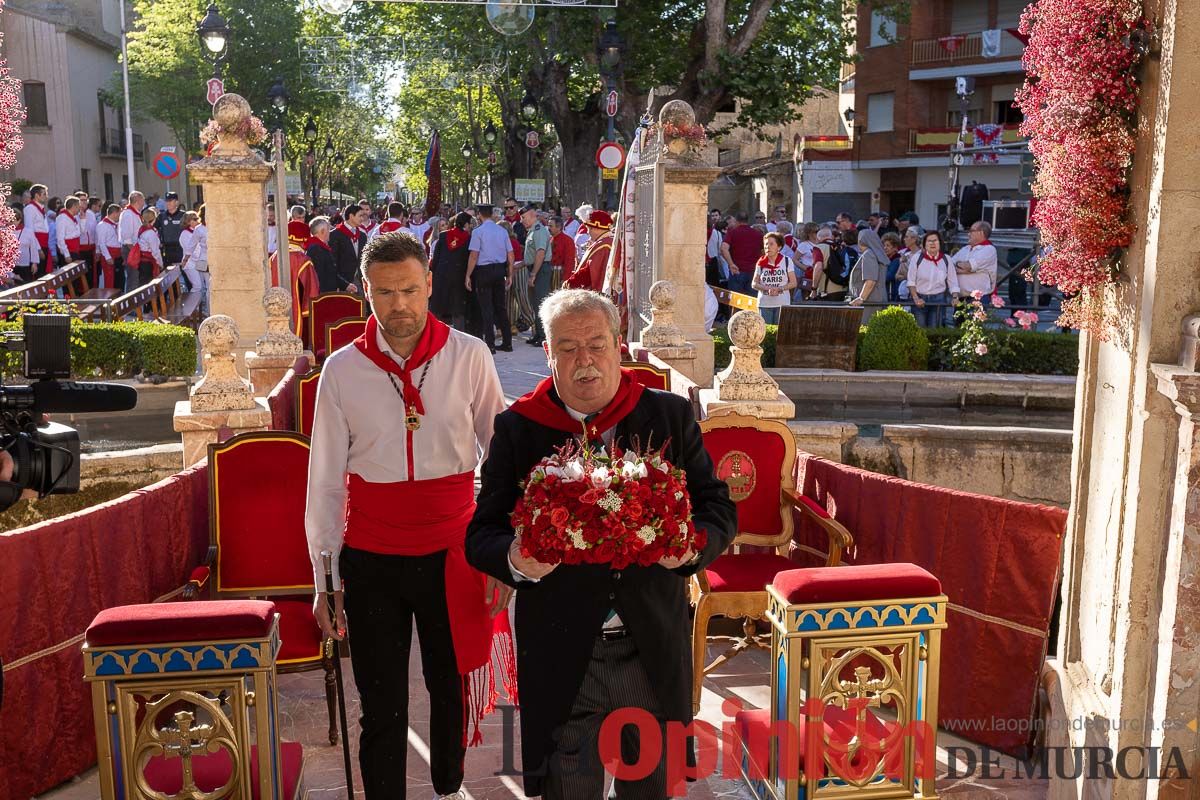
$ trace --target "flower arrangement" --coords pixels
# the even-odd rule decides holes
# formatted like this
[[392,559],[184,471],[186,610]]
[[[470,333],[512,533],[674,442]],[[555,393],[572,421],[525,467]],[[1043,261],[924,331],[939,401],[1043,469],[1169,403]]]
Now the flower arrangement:
[[206,149],[217,143],[222,134],[244,139],[248,145],[254,145],[266,141],[269,135],[262,121],[258,117],[251,115],[227,131],[214,119],[210,119],[200,133],[200,141]]
[[[982,293],[978,290],[971,293],[970,300],[957,307],[955,314],[962,334],[950,348],[951,362],[955,370],[969,372],[987,372],[1000,371],[1000,364],[1012,354],[1012,348],[1007,336],[998,336],[995,328],[988,325],[996,320],[984,305]],[[1016,311],[1015,315],[1019,317],[1021,327],[1027,330],[1039,320],[1036,312]],[[1002,310],[1006,305],[999,293],[993,293],[990,298],[991,307]],[[1011,317],[1004,320],[1010,328],[1017,324]]]
[[1064,291],[1062,324],[1105,334],[1104,287],[1115,279],[1121,251],[1131,243],[1135,228],[1128,218],[1128,175],[1132,161],[1140,87],[1134,73],[1140,58],[1138,43],[1145,37],[1147,24],[1137,0],[1040,0],[1026,9],[1019,30],[1029,37],[1023,60],[1028,79],[1015,98],[1025,117],[1020,132],[1027,137],[1039,168],[1035,189],[1039,201],[1032,217],[1049,249],[1039,265],[1039,279]]
[[707,141],[707,134],[704,126],[697,123],[688,124],[686,123],[664,122],[661,129],[664,139],[670,140],[675,139],[682,139],[696,147],[703,146]]
[[661,450],[644,453],[613,447],[611,454],[572,443],[539,462],[523,485],[523,493],[510,517],[520,541],[522,554],[546,564],[609,564],[615,570],[634,564],[648,567],[665,557],[680,557],[705,546],[705,532],[694,527],[685,475],[663,458]]
[[[10,75],[4,58],[0,56],[0,170],[10,170],[15,163],[17,152],[22,149],[21,125],[25,118],[25,112],[21,98],[21,83]],[[7,201],[13,190],[8,183],[0,181],[0,280],[11,274],[17,259],[19,248],[16,230],[19,221]],[[0,10],[3,10],[4,0],[0,0]],[[0,43],[4,37],[0,33]]]

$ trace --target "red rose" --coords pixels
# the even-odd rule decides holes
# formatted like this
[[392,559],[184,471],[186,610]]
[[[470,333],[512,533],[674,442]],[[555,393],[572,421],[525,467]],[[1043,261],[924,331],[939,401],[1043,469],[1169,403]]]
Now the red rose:
[[550,514],[550,522],[556,529],[561,530],[566,526],[570,519],[570,513],[564,508],[560,506],[553,509]]

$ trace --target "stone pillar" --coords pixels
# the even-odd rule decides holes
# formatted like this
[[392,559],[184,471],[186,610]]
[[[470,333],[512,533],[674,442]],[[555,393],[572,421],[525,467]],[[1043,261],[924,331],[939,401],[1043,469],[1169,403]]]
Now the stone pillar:
[[238,375],[234,350],[239,340],[239,330],[234,320],[227,316],[211,316],[201,324],[198,332],[203,358],[205,375],[195,386],[190,400],[177,402],[174,416],[174,429],[181,434],[183,443],[183,467],[188,467],[206,458],[207,445],[241,432],[269,429],[271,421],[271,413],[265,399],[254,397],[249,383]]
[[649,299],[651,306],[651,323],[642,330],[640,343],[634,344],[648,351],[674,369],[690,378],[695,373],[696,349],[694,344],[687,341],[675,321],[676,291],[672,281],[662,280],[652,285],[649,292]]
[[630,311],[634,321],[650,311],[649,288],[659,280],[670,280],[676,292],[676,323],[684,339],[694,347],[695,355],[690,367],[678,369],[704,388],[712,384],[714,346],[704,318],[706,241],[709,186],[719,173],[719,169],[704,162],[700,149],[684,139],[661,136],[662,127],[669,123],[679,128],[696,127],[694,110],[686,103],[678,100],[667,103],[660,112],[658,133],[649,134],[635,177],[636,209],[635,285],[631,288]]
[[733,413],[768,419],[791,420],[795,415],[795,404],[780,390],[774,379],[764,371],[761,361],[763,351],[761,345],[766,333],[766,325],[761,315],[756,311],[744,310],[734,314],[727,325],[732,344],[730,365],[715,377],[714,388],[700,390],[699,399],[707,417]]
[[[1075,413],[1071,509],[1064,546],[1063,605],[1055,675],[1048,683],[1062,693],[1050,702],[1061,709],[1070,730],[1050,730],[1047,744],[1059,746],[1101,745],[1130,754],[1126,766],[1136,774],[1143,762],[1133,754],[1160,741],[1183,742],[1186,769],[1196,775],[1196,744],[1191,730],[1165,732],[1154,729],[1164,714],[1189,721],[1198,715],[1195,663],[1180,647],[1196,648],[1196,627],[1179,616],[1195,610],[1197,579],[1195,511],[1194,423],[1192,377],[1152,365],[1176,362],[1183,343],[1181,320],[1200,307],[1194,241],[1178,232],[1193,227],[1200,210],[1200,144],[1195,135],[1195,120],[1200,108],[1200,25],[1185,3],[1165,3],[1154,7],[1154,22],[1161,37],[1159,51],[1150,55],[1139,71],[1142,94],[1136,151],[1130,181],[1134,241],[1122,260],[1120,278],[1104,298],[1120,321],[1106,342],[1091,334],[1082,336]],[[1051,779],[1049,798],[1099,797],[1128,800],[1181,796],[1188,788],[1169,780],[1109,780]],[[1172,763],[1160,752],[1156,766],[1162,771]]]
[[266,398],[301,354],[308,358],[310,367],[316,363],[312,353],[304,351],[302,340],[291,331],[291,297],[288,291],[280,287],[272,287],[265,292],[263,304],[267,320],[267,331],[257,339],[254,350],[246,353],[245,360],[254,396]]
[[235,347],[242,352],[253,348],[255,340],[267,330],[262,297],[270,284],[267,263],[266,228],[266,184],[272,173],[271,166],[248,147],[244,133],[252,117],[248,103],[238,94],[225,94],[214,105],[214,118],[220,129],[218,143],[209,156],[189,166],[189,180],[204,187],[210,275],[210,314],[229,316],[236,321],[242,337]]

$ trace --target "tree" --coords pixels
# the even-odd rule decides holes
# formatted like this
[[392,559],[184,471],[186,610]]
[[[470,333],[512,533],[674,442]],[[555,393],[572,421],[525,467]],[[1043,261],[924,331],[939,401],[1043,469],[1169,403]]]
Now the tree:
[[[20,127],[26,115],[21,100],[20,82],[10,76],[4,56],[0,55],[0,170],[11,169],[15,163],[17,153],[23,146]],[[6,183],[0,181],[0,279],[7,278],[12,272],[18,253],[18,244],[16,230],[17,218],[7,204],[13,188]],[[0,33],[0,49],[3,43],[3,33]],[[4,0],[0,0],[0,13],[3,9]]]
[[[617,120],[618,128],[629,141],[652,88],[668,87],[668,92],[656,97],[656,106],[670,99],[684,99],[695,108],[699,123],[710,126],[719,110],[736,108],[735,125],[756,129],[797,119],[800,105],[820,86],[834,86],[840,65],[848,58],[854,35],[847,16],[855,8],[841,0],[640,0],[622,5],[614,17],[626,47],[616,85],[622,99]],[[539,101],[539,110],[552,123],[563,148],[569,199],[592,199],[595,185],[594,151],[603,137],[602,83],[596,49],[608,11],[539,6],[535,23],[524,35],[505,40],[494,34],[484,41],[504,50],[509,70],[492,82],[505,133],[504,150],[509,167],[523,164],[523,121],[520,115],[521,99],[528,89]],[[347,15],[346,29],[360,40],[384,37],[439,46],[457,54],[460,65],[467,71],[482,64],[480,30],[488,31],[482,9],[401,4],[365,4]],[[888,15],[898,14],[901,4],[888,0],[880,5]]]

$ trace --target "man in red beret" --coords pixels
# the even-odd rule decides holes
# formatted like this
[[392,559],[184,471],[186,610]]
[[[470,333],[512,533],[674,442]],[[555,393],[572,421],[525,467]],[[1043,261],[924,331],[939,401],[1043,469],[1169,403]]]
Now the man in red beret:
[[597,292],[602,290],[610,254],[614,243],[613,222],[612,216],[608,212],[601,210],[593,210],[589,215],[585,225],[590,240],[585,248],[578,268],[563,283],[564,288],[577,288],[590,289]]

